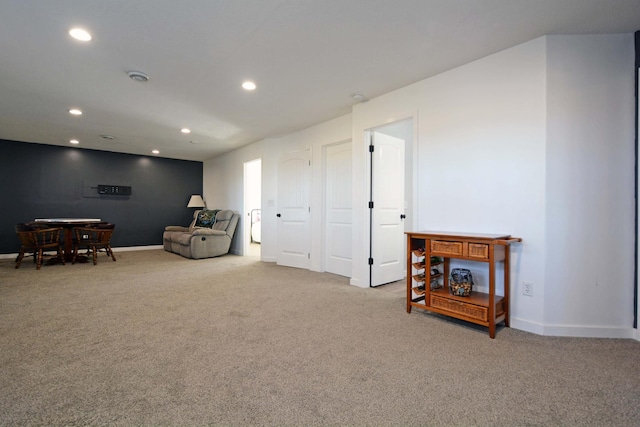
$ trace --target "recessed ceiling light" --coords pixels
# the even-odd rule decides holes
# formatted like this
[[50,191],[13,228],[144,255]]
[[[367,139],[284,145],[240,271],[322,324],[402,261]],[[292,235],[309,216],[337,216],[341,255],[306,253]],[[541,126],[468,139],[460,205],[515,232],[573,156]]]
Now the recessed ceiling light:
[[68,110],[70,114],[75,115],[82,115],[82,111],[78,109],[71,109],[69,110]]
[[159,150],[152,150],[152,153],[155,154],[159,154],[160,153]]
[[90,41],[92,38],[91,34],[86,31],[86,30],[79,28],[74,28],[69,31],[70,35],[74,38],[81,41]]
[[69,142],[72,144],[79,144],[79,141],[75,139],[71,139]]
[[182,133],[187,134],[191,133],[191,130],[187,128],[182,128],[181,131]]
[[129,71],[127,74],[132,80],[140,82],[146,82],[149,80],[149,76],[146,74],[142,72],[136,71]]
[[250,91],[255,90],[257,86],[256,85],[254,82],[250,81],[244,81],[246,82],[242,83],[242,87],[246,90]]

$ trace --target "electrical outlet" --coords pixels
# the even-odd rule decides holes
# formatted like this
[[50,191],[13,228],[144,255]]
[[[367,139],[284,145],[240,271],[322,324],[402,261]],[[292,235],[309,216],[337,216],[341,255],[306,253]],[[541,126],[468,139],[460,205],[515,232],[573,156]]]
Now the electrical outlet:
[[523,282],[522,285],[523,285],[522,289],[523,295],[528,296],[533,296],[533,283],[527,282]]

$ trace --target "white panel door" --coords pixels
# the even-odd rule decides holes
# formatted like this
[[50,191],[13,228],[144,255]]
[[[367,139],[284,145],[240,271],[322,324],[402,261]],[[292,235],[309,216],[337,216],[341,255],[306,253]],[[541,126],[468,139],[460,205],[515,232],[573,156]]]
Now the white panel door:
[[374,207],[372,211],[371,250],[373,261],[371,272],[371,287],[403,279],[405,267],[405,241],[403,220],[404,214],[404,167],[405,163],[404,154],[405,140],[373,131],[371,134],[374,150],[372,154],[372,192]]
[[310,185],[311,181],[310,150],[303,150],[287,154],[280,158],[278,170],[278,247],[277,264],[286,266],[309,269],[310,263]]
[[348,142],[327,147],[325,159],[325,228],[324,261],[325,271],[347,277],[351,277],[352,267],[352,190],[351,186],[352,178],[352,142]]

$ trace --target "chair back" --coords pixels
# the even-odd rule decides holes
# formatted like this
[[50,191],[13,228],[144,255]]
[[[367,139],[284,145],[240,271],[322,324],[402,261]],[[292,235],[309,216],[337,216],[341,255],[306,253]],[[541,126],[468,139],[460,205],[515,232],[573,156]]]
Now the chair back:
[[27,248],[32,248],[32,240],[29,235],[29,232],[33,230],[33,229],[29,224],[25,223],[17,223],[15,228],[16,233],[20,240],[22,247]]
[[20,239],[23,246],[27,248],[40,248],[44,249],[57,247],[60,243],[60,237],[62,228],[58,227],[54,228],[48,228],[34,229],[28,225],[20,224],[16,226],[16,231]]
[[90,227],[75,227],[74,230],[77,242],[82,245],[93,244],[100,245],[109,244],[116,224],[104,223]]
[[19,223],[15,225],[15,231],[18,232],[30,231],[34,229],[33,228],[29,223]]

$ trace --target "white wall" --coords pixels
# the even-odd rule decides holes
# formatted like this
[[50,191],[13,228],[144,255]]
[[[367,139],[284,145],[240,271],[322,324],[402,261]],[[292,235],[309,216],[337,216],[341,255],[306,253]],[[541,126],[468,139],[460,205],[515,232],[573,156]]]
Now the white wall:
[[[544,174],[545,138],[545,39],[538,39],[393,92],[354,107],[354,152],[365,152],[364,129],[409,114],[417,118],[417,230],[433,230],[496,233],[507,233],[524,238],[525,244],[513,248],[511,281],[514,291],[522,280],[543,284],[544,272]],[[524,299],[515,291],[512,299],[512,325],[525,329],[533,329],[542,322],[542,286],[537,297]],[[355,285],[364,283],[367,274],[365,254],[360,250],[352,281]],[[354,178],[354,191],[366,187],[366,165],[362,154],[359,163],[353,166],[361,174]],[[363,242],[368,228],[368,216],[362,211],[360,217],[361,228],[354,240]],[[486,285],[486,266],[475,263],[470,267]],[[354,200],[354,206],[364,206],[364,200]]]
[[[631,35],[543,37],[490,56],[354,107],[354,153],[361,153],[355,160],[354,193],[361,192],[353,206],[363,206],[367,177],[364,130],[407,113],[418,117],[417,190],[418,230],[446,230],[511,234],[523,238],[523,244],[514,246],[511,279],[511,326],[536,333],[587,336],[632,337],[633,255],[633,50]],[[355,247],[353,284],[363,285],[367,273],[365,253]],[[357,214],[361,230],[354,230],[356,246],[364,247],[368,225],[365,208]],[[522,296],[523,281],[534,283],[534,297]],[[474,270],[482,284],[486,284],[486,272]],[[465,263],[472,270],[477,263]]]
[[[535,332],[543,321],[542,315],[544,266],[545,116],[545,39],[537,39],[428,80],[426,103],[421,109],[420,160],[425,166],[419,173],[419,202],[420,227],[427,229],[462,231],[485,233],[507,233],[523,239],[523,243],[511,247],[511,326]],[[473,270],[485,289],[488,282],[486,268],[474,262],[464,266]],[[521,291],[522,281],[538,284],[533,297],[524,297]]]
[[[215,209],[230,209],[241,214],[244,212],[244,162],[263,157],[263,146],[268,142],[264,140],[204,162],[203,169],[203,194],[208,208]],[[232,254],[243,254],[242,236],[244,236],[244,222],[241,218],[238,224],[230,250]],[[265,184],[263,175],[263,188]]]
[[[280,154],[289,150],[311,148],[313,161],[312,240],[312,269],[321,271],[322,195],[321,146],[352,138],[353,150],[353,286],[368,286],[368,213],[366,207],[368,182],[366,130],[408,118],[414,119],[414,187],[417,230],[439,230],[510,234],[523,238],[523,243],[512,248],[511,293],[511,326],[534,333],[597,336],[632,336],[633,258],[633,44],[631,35],[542,37],[354,106],[352,114],[283,137],[270,139],[205,163],[205,194],[210,206],[212,198],[231,204],[241,201],[241,183],[229,185],[232,189],[217,189],[221,182],[241,179],[243,162],[257,157],[255,151],[263,152],[263,260],[275,261],[277,248],[275,208],[277,199],[277,165]],[[486,284],[486,272],[476,263],[467,263],[473,266],[481,285]],[[534,283],[534,296],[522,296],[522,281]]]
[[547,156],[547,233],[544,311],[545,335],[605,336],[631,337],[633,320],[634,218],[634,56],[633,34],[623,35],[572,36],[552,36],[547,38],[548,107]]

